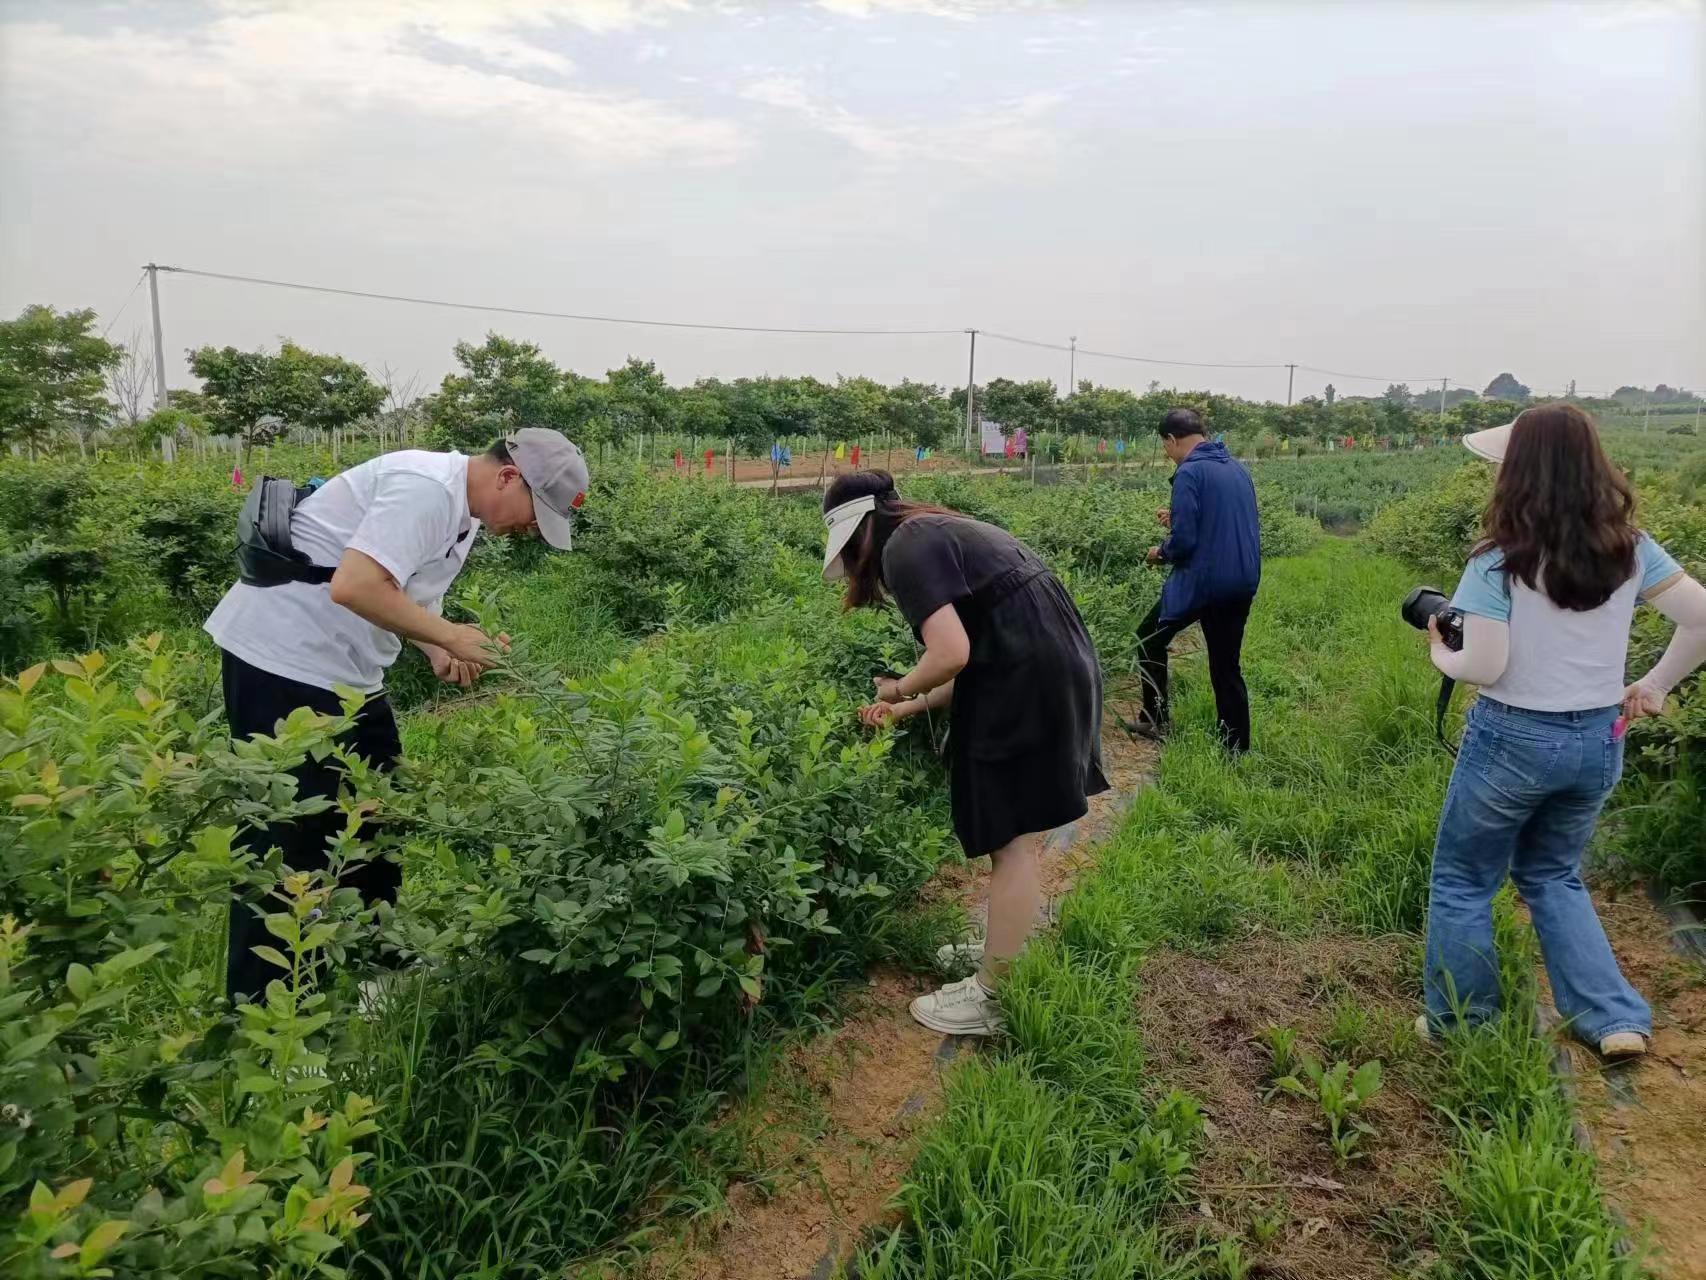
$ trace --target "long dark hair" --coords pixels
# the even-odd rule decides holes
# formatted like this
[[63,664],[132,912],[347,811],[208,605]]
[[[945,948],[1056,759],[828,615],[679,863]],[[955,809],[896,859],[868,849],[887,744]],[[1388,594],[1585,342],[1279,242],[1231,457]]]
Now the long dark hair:
[[894,531],[907,521],[922,515],[964,516],[948,508],[902,500],[897,493],[892,475],[883,470],[871,470],[840,476],[827,489],[822,504],[824,512],[861,497],[875,496],[878,504],[867,514],[840,554],[847,574],[843,606],[846,610],[882,604],[886,599],[881,573],[882,553]]
[[1542,590],[1560,608],[1583,612],[1599,607],[1635,573],[1638,535],[1632,486],[1606,455],[1591,417],[1575,404],[1559,403],[1528,408],[1516,418],[1484,520],[1483,538],[1475,552],[1498,548],[1504,571],[1530,588]]

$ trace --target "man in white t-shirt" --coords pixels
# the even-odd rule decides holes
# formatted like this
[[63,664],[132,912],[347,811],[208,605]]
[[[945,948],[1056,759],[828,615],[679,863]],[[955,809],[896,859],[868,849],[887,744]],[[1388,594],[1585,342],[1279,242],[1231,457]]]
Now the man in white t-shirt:
[[[583,501],[590,475],[580,449],[555,430],[524,427],[479,456],[409,450],[382,455],[334,477],[297,504],[290,521],[291,545],[313,565],[332,570],[329,582],[292,581],[264,587],[238,581],[206,620],[205,629],[221,649],[225,710],[234,737],[268,734],[298,706],[340,714],[339,685],[369,694],[343,744],[375,765],[389,770],[402,754],[395,717],[383,689],[384,675],[407,639],[424,653],[438,678],[466,687],[493,663],[508,639],[442,618],[443,596],[462,567],[480,527],[500,535],[541,536],[553,547],[568,549],[574,513]],[[265,903],[234,900],[230,916],[227,986],[230,996],[256,998],[276,972],[252,950],[270,942],[260,915]],[[327,841],[342,821],[336,811],[243,834],[242,841],[259,853],[276,846],[291,869],[310,870],[325,867]],[[402,875],[397,864],[379,858],[353,867],[344,879],[370,902],[394,902]],[[334,797],[341,777],[336,762],[306,760],[296,771],[299,795]]]

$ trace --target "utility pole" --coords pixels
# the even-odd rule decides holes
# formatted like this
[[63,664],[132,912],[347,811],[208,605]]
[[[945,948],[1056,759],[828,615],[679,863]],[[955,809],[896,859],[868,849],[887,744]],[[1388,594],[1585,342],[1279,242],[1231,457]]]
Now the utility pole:
[[1297,365],[1294,363],[1288,363],[1286,367],[1288,368],[1288,381],[1287,404],[1288,408],[1293,402],[1293,383],[1295,371]]
[[975,353],[977,330],[972,328],[965,331],[970,335],[965,433],[967,450],[976,447],[975,426]]
[[1439,413],[1441,428],[1443,433],[1446,409],[1445,401],[1447,389],[1448,379],[1442,378]]
[[1650,431],[1650,420],[1651,402],[1650,395],[1645,404],[1643,432]]
[[1067,391],[1068,397],[1076,392],[1075,364],[1076,356],[1076,337],[1072,336],[1069,340],[1070,344],[1069,373],[1069,381]]
[[151,262],[146,265],[151,297],[153,352],[156,393],[155,407],[157,411],[167,408],[167,387],[157,275],[159,268]]

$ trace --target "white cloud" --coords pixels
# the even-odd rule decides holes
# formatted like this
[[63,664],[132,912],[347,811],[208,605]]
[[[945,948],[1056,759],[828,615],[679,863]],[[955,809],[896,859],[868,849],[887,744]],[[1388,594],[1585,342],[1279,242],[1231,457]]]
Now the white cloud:
[[[512,0],[479,6],[437,1],[368,0],[343,6],[308,0],[276,5],[229,0],[220,16],[202,28],[170,31],[115,29],[88,35],[47,23],[0,25],[0,111],[14,140],[29,138],[32,118],[46,112],[84,122],[91,144],[121,151],[159,147],[164,161],[208,167],[282,154],[300,156],[332,146],[369,111],[431,131],[435,124],[488,127],[510,146],[534,146],[545,165],[568,161],[604,165],[669,159],[686,163],[721,163],[742,152],[748,141],[734,124],[646,98],[579,87],[570,58],[530,38],[559,20],[604,27],[639,21],[679,5],[641,0]],[[405,134],[398,146],[421,145]]]
[[1660,21],[1670,21],[1678,18],[1701,17],[1706,11],[1700,0],[1624,0],[1617,4],[1590,4],[1581,9],[1585,25],[1590,29],[1613,29]]
[[1011,166],[1042,163],[1054,156],[1063,143],[1057,132],[1044,126],[1044,118],[1067,99],[1059,91],[1035,91],[1013,99],[982,105],[967,113],[935,124],[888,122],[857,114],[814,91],[799,76],[769,75],[747,84],[740,92],[745,99],[779,110],[840,140],[881,168],[946,165],[969,170],[994,172],[1010,170]]
[[1056,7],[1056,0],[814,0],[819,8],[838,15],[857,18],[869,18],[897,14],[912,14],[931,17],[965,20],[989,13]]

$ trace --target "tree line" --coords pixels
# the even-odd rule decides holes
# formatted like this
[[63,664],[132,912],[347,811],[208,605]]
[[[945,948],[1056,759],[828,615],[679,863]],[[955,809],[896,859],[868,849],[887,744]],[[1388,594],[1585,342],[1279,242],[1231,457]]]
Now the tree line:
[[[710,378],[672,387],[652,362],[634,357],[597,379],[560,367],[532,343],[489,333],[481,343],[459,342],[453,349],[458,368],[428,395],[386,369],[379,380],[358,363],[283,340],[275,351],[206,346],[187,352],[201,389],[172,391],[166,408],[152,410],[153,363],[136,340],[123,347],[95,331],[95,313],[30,306],[14,320],[0,322],[0,450],[48,451],[68,441],[151,447],[163,436],[202,432],[261,442],[288,428],[326,431],[407,414],[437,446],[479,449],[518,424],[552,426],[590,445],[661,436],[732,442],[744,451],[761,451],[777,440],[818,436],[854,441],[884,438],[912,447],[937,448],[957,438],[966,420],[966,390],[907,380],[889,386],[861,376]],[[1199,409],[1214,431],[1241,439],[1327,439],[1453,435],[1504,420],[1532,395],[1512,374],[1502,373],[1480,394],[1461,387],[1441,393],[1394,383],[1383,395],[1340,397],[1333,386],[1288,406],[1202,391],[1163,390],[1156,381],[1141,393],[1082,380],[1064,396],[1053,381],[994,378],[974,389],[976,417],[1034,438],[1047,432],[1106,440],[1145,438],[1168,409],[1185,403]],[[1699,397],[1661,384],[1651,392],[1624,386],[1610,399],[1578,398],[1591,409],[1625,409],[1635,403],[1694,404]]]

